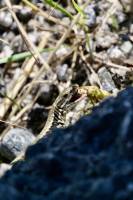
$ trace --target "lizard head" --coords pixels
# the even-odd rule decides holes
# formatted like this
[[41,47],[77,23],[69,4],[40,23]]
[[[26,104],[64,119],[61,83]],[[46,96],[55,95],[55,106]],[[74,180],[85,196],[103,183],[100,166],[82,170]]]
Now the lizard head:
[[87,95],[84,93],[82,93],[84,92],[80,90],[78,85],[76,84],[74,85],[73,85],[63,91],[59,98],[61,99],[59,100],[58,98],[58,105],[61,109],[65,109],[67,111],[71,109],[82,99],[84,99],[82,98]]

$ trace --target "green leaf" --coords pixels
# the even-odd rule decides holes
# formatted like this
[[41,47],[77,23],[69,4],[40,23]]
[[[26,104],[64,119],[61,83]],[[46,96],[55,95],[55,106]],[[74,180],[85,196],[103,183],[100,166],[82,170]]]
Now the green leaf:
[[119,24],[117,19],[116,16],[113,15],[110,17],[112,21],[112,25],[111,23],[112,27],[116,30],[119,30]]
[[84,14],[83,10],[79,7],[79,5],[73,0],[72,1],[74,7],[77,11],[79,13],[82,15],[84,15]]
[[[2,64],[12,62],[17,62],[23,60],[28,57],[32,56],[33,55],[29,52],[24,52],[16,54],[9,56],[5,57],[0,59],[0,64]],[[42,52],[46,52],[54,50],[55,49],[50,48],[46,48],[38,51],[41,53]]]
[[67,16],[72,19],[73,19],[73,16],[70,14],[72,13],[70,13],[65,9],[57,3],[52,0],[43,0],[45,4],[46,2],[48,4],[55,9],[59,10],[60,11]]

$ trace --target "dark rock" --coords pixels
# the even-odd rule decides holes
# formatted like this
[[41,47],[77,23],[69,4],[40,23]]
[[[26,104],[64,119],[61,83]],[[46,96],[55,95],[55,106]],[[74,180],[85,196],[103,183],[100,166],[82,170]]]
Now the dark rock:
[[56,129],[50,134],[41,140],[35,145],[28,148],[26,155],[26,161],[16,163],[12,168],[12,170],[8,171],[0,181],[0,198],[4,198],[6,200],[15,199],[35,199],[39,200],[44,199],[52,200],[59,199],[64,199],[66,200],[71,199],[75,200],[79,199],[94,200],[104,199],[113,200],[132,200],[133,198],[132,186],[133,178],[133,108],[133,88],[129,88],[118,94],[118,97],[114,98],[112,97],[100,104],[100,106],[94,108],[92,114],[82,118],[74,125],[65,129]]
[[21,9],[16,12],[17,16],[21,22],[22,21],[23,23],[27,23],[33,16],[32,13],[32,9],[31,9],[28,7],[22,7]]

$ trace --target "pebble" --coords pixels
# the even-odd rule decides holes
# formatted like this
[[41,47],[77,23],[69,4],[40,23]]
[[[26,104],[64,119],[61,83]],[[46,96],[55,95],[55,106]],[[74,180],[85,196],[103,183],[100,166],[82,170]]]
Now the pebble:
[[68,65],[66,64],[62,64],[64,65],[58,65],[56,69],[57,77],[59,81],[67,81],[68,77]]
[[85,24],[90,28],[94,27],[96,24],[96,17],[95,6],[92,4],[88,5],[84,10],[85,16]]
[[23,48],[24,44],[23,40],[22,39],[21,35],[16,35],[16,36],[11,42],[12,50],[13,48],[14,52],[21,52]]
[[[118,24],[118,26],[123,23],[126,19],[126,15],[120,11],[117,11],[113,16],[108,19],[108,24],[112,26],[113,26],[113,22],[114,24],[113,19],[114,19],[116,24]],[[112,17],[113,17],[113,18],[112,19]]]
[[11,14],[8,12],[3,11],[1,12],[0,13],[0,25],[6,28],[8,28],[12,25],[13,21]]
[[35,32],[32,32],[28,33],[28,37],[31,42],[35,44],[37,43],[39,36],[40,35],[36,33],[38,32],[33,31]]
[[58,50],[57,48],[56,55],[56,56],[60,58],[61,57],[62,57],[71,52],[71,48],[67,46],[61,46]]
[[17,128],[12,128],[14,129],[9,130],[4,136],[1,140],[0,145],[0,151],[1,155],[9,160],[12,160],[17,156],[23,151],[25,151],[28,146],[35,140],[35,137],[29,130]]
[[3,56],[0,57],[2,57],[11,56],[13,53],[13,51],[9,45],[4,45],[3,48],[2,52]]
[[9,43],[13,41],[13,38],[15,38],[15,34],[11,31],[3,33],[2,38],[6,38],[6,41],[10,42]]
[[113,80],[112,79],[111,73],[105,68],[107,67],[101,67],[98,71],[98,73],[101,85],[102,85],[103,89],[109,92],[112,92],[115,88],[116,90],[116,87]]
[[61,12],[58,10],[54,9],[51,13],[52,16],[59,19],[59,17],[62,21],[62,19],[65,15],[64,16],[63,12]]
[[126,19],[126,17],[125,13],[121,12],[123,11],[118,10],[116,13],[117,20],[119,24],[123,23]]
[[117,46],[113,47],[112,46],[109,50],[108,48],[108,53],[111,60],[114,62],[119,63],[117,64],[123,63],[123,61],[125,58],[124,54],[121,49]]
[[102,35],[97,35],[96,38],[96,46],[99,48],[105,49],[110,47],[113,45],[111,44],[115,44],[117,41],[118,36],[116,34],[112,34],[108,33],[105,34],[105,32],[103,33],[100,34]]
[[130,41],[126,41],[124,42],[123,42],[120,48],[125,54],[127,54],[131,53],[131,52],[133,48],[133,46],[131,42]]

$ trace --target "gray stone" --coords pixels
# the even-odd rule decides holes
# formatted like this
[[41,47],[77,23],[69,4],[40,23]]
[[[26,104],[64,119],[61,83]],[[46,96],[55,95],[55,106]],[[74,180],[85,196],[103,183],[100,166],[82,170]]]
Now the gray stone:
[[67,81],[68,77],[68,65],[66,64],[62,64],[64,65],[58,65],[56,69],[57,76],[60,81]]
[[97,34],[96,37],[97,35],[96,40],[96,46],[99,48],[105,49],[111,47],[112,44],[115,44],[118,38],[119,37],[115,34],[112,34],[108,32],[105,33],[105,32],[101,33],[99,34],[101,35]]
[[123,23],[126,19],[126,16],[124,12],[123,14],[123,12],[119,10],[119,11],[116,12],[116,14],[117,20],[119,24]]
[[109,91],[107,92],[112,92],[115,88],[116,90],[116,87],[113,80],[112,81],[112,77],[109,71],[104,67],[103,67],[99,69],[98,73],[101,84],[104,90]]
[[132,50],[133,46],[131,42],[130,41],[126,41],[120,46],[122,47],[120,47],[122,51],[126,54],[129,54]]
[[1,140],[0,147],[0,151],[1,155],[10,160],[14,159],[17,156],[23,151],[25,151],[28,146],[35,140],[35,137],[29,130],[17,128],[12,128],[14,129],[9,130]]
[[85,24],[90,28],[96,25],[96,17],[95,6],[92,4],[88,5],[84,10],[85,16]]
[[123,51],[118,47],[116,45],[115,47],[111,47],[108,51],[109,56],[111,60],[111,61],[115,62],[119,64],[122,63],[125,58],[124,53],[125,52],[121,52]]
[[13,21],[11,14],[11,13],[3,11],[4,12],[0,12],[0,25],[6,28],[8,28],[12,25]]

